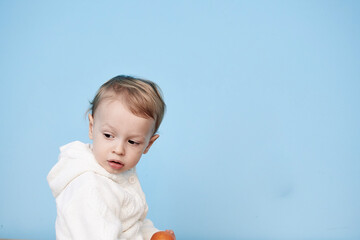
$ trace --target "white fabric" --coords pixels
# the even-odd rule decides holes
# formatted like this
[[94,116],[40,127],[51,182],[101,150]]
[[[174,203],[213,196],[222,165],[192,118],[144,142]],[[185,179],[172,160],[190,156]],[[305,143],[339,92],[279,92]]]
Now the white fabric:
[[99,240],[129,240],[149,240],[154,233],[158,231],[146,217],[148,209],[144,195],[137,177],[135,168],[120,174],[113,174],[109,173],[98,164],[93,155],[90,144],[87,144],[77,141],[68,144],[60,148],[59,160],[49,173],[47,178],[49,185],[56,200],[57,208],[56,231],[56,239],[61,240],[71,239],[78,240],[90,240],[94,239]]

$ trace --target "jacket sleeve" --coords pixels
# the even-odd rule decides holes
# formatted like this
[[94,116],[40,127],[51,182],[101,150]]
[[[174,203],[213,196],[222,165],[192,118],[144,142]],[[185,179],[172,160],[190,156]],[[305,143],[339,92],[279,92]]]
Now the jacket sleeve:
[[76,185],[63,193],[62,199],[66,204],[58,209],[58,217],[56,225],[57,235],[58,240],[68,239],[85,240],[121,240],[122,226],[120,221],[108,207],[99,194],[96,189],[84,186],[80,190]]
[[147,219],[145,219],[144,221],[143,219],[143,224],[141,230],[142,235],[144,240],[150,240],[152,236],[154,233],[160,231],[156,228],[155,228],[151,220]]

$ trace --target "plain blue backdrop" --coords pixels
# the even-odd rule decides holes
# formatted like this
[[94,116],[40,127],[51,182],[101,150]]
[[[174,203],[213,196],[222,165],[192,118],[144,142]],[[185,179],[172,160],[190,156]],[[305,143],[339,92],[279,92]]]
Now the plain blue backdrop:
[[149,216],[159,229],[173,228],[179,240],[204,239],[350,239],[360,239],[360,1],[100,1],[34,1],[2,0],[0,6],[0,238],[55,239],[56,206],[46,180],[48,172],[56,162],[60,146],[75,140],[88,141],[86,110],[97,89],[102,83],[119,74],[127,74],[154,80],[162,88],[168,109],[159,132],[161,137],[138,165],[139,176],[150,207]]

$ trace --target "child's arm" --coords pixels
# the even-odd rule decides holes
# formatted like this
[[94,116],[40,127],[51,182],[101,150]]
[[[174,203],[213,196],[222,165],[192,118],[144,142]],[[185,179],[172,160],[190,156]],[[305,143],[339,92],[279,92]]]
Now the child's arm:
[[56,223],[57,233],[57,239],[85,239],[89,240],[108,239],[118,239],[122,232],[122,225],[120,221],[108,207],[97,190],[91,187],[91,184],[84,184],[83,180],[89,180],[81,176],[59,196],[58,203],[58,215],[59,215]]
[[[155,233],[160,232],[160,230],[156,229],[153,224],[149,219],[145,219],[143,222],[142,228],[141,228],[143,239],[150,240]],[[173,230],[165,230],[165,232],[168,232],[173,238],[173,240],[176,240],[176,238]]]
[[117,239],[117,237],[121,231],[121,224],[116,217],[111,217],[111,213],[105,218],[100,214],[98,210],[94,209],[85,202],[82,203],[78,202],[74,202],[68,207],[64,213],[64,223],[69,231],[69,235],[71,236],[71,239],[88,239],[86,240],[95,239]]
[[141,232],[143,237],[143,239],[150,240],[150,239],[154,233],[159,231],[159,230],[155,228],[151,220],[147,219],[145,219],[144,221],[143,219],[143,224],[141,228]]

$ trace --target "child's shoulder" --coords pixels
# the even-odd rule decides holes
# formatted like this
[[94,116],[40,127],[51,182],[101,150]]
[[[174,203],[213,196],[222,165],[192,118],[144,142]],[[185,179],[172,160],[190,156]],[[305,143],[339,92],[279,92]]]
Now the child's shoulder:
[[113,181],[105,176],[98,174],[95,172],[91,171],[87,171],[78,176],[72,180],[68,187],[71,188],[76,188],[80,190],[81,191],[90,191],[88,190],[95,191],[105,191],[111,189],[111,185],[115,184],[114,183]]
[[[131,175],[127,178],[123,176],[121,177],[122,183],[116,182],[113,178],[120,176],[116,176],[111,179],[109,176],[105,176],[96,172],[89,171],[80,175],[74,179],[69,185],[69,187],[74,188],[80,189],[86,191],[94,191],[101,194],[105,195],[109,193],[118,194],[123,194],[123,192],[128,192],[129,186],[127,185],[132,185],[132,183],[136,182],[136,175]],[[128,183],[123,184],[127,179]]]
[[78,201],[82,199],[92,205],[96,206],[100,205],[105,206],[109,208],[114,208],[118,202],[114,203],[114,199],[121,200],[127,197],[127,192],[118,185],[108,178],[90,171],[82,174],[75,178],[65,189],[62,194],[62,198],[68,200],[68,202],[74,201]]

